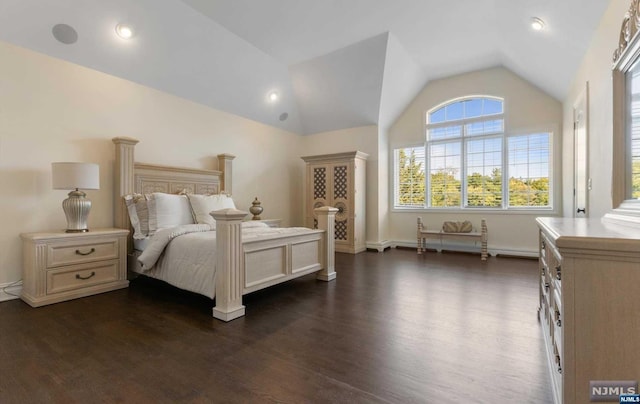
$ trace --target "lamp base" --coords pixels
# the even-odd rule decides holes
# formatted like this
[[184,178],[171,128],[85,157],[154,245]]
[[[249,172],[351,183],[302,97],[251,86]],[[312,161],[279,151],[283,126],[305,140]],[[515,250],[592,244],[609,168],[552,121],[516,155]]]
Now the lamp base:
[[62,204],[67,220],[67,226],[66,233],[88,232],[87,220],[91,207],[91,201],[87,199],[85,193],[77,189],[68,193],[68,198],[64,200]]

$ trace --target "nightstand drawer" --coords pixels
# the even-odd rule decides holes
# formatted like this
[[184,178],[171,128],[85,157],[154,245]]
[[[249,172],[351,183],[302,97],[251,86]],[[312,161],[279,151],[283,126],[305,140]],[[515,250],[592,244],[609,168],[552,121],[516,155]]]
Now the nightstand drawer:
[[118,272],[119,260],[116,259],[96,264],[96,263],[80,265],[76,265],[54,270],[47,271],[46,286],[46,294],[65,292],[65,291],[83,288],[103,283],[114,281],[118,279]]
[[51,268],[71,264],[77,264],[96,261],[100,260],[117,259],[118,257],[119,246],[117,238],[103,239],[91,242],[87,241],[83,243],[78,241],[61,243],[51,243],[47,245],[47,268]]

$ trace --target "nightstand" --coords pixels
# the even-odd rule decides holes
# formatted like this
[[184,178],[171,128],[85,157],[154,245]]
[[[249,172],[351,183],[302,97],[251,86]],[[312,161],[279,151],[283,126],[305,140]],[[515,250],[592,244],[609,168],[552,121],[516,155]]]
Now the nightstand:
[[36,307],[127,287],[129,283],[127,279],[127,240],[129,230],[107,228],[103,229],[94,229],[85,233],[67,233],[60,231],[21,234],[23,245],[23,285],[21,298],[31,306]]

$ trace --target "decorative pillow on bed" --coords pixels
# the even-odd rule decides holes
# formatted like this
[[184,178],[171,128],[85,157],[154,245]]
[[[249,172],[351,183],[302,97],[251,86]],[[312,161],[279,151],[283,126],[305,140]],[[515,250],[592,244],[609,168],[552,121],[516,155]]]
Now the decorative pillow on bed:
[[142,239],[147,238],[149,231],[148,196],[141,194],[131,194],[123,197],[128,210],[130,221],[134,230],[133,239]]
[[194,224],[194,222],[189,202],[186,195],[177,195],[157,192],[150,195],[148,203],[149,215],[149,231],[150,235],[161,229],[171,227],[187,224]]
[[215,220],[209,213],[212,211],[230,208],[235,209],[235,205],[231,196],[225,194],[211,195],[189,194],[187,196],[192,210],[194,219],[197,224],[209,224],[215,230]]

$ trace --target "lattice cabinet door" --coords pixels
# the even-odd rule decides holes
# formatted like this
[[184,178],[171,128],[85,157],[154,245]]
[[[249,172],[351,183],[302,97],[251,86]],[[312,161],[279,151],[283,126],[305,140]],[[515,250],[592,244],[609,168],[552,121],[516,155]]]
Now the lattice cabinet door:
[[331,206],[337,208],[335,227],[336,252],[358,253],[365,250],[365,227],[366,213],[365,209],[366,163],[367,154],[357,151],[337,154],[301,157],[307,162],[306,179],[307,177],[305,199],[306,223],[308,227],[317,228],[317,219],[314,214],[314,209],[323,206]]

